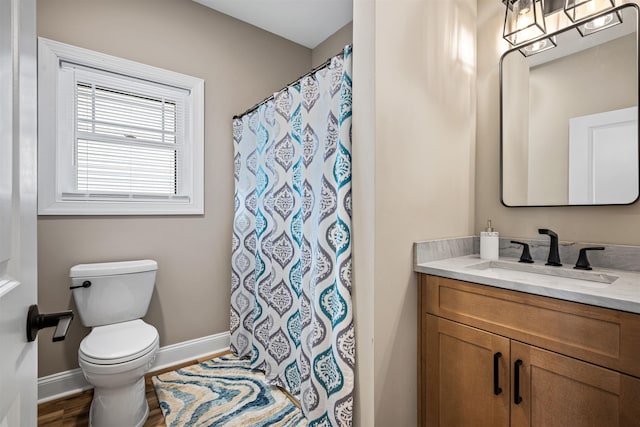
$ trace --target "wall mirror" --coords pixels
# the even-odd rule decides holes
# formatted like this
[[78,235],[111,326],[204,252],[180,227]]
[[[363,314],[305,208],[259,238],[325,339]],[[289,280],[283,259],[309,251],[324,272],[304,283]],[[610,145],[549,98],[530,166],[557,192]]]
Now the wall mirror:
[[506,207],[633,204],[639,197],[638,82],[638,7],[628,3],[593,18],[506,52],[500,60],[501,155],[501,200]]

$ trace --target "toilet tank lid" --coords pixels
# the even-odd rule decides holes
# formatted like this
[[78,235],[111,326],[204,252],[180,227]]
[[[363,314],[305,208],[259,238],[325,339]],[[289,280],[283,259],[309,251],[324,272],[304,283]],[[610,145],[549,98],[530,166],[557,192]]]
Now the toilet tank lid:
[[157,270],[157,262],[153,260],[137,260],[133,261],[111,262],[101,263],[79,264],[70,268],[70,278],[79,277],[105,276],[152,271]]

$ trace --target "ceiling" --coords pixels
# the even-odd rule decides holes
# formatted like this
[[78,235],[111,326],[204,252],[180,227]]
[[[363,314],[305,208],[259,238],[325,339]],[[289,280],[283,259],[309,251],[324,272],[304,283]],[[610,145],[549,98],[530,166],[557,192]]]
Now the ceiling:
[[315,47],[352,20],[352,0],[192,0],[196,2],[280,36],[311,49]]

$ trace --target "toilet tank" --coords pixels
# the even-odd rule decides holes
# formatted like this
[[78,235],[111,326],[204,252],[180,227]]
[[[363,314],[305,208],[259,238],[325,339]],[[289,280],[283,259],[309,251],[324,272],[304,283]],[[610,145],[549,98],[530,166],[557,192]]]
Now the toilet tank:
[[89,327],[100,326],[142,318],[147,312],[154,288],[157,269],[157,262],[152,260],[139,260],[133,261],[81,264],[71,267],[70,272],[72,291],[82,325]]

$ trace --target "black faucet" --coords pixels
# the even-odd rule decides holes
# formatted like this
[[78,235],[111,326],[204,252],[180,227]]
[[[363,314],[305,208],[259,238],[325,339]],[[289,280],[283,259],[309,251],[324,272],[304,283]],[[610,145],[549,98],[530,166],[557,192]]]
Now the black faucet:
[[587,251],[594,250],[605,250],[605,247],[586,247],[579,250],[579,257],[574,268],[574,269],[587,270],[593,270],[589,262],[587,255]]
[[523,248],[523,250],[519,260],[519,262],[524,263],[534,263],[534,261],[531,256],[529,248],[529,244],[523,242],[511,240],[511,243],[521,245]]
[[559,254],[558,245],[558,235],[550,229],[538,229],[539,234],[544,234],[550,236],[550,248],[548,258],[546,265],[553,266],[562,266]]

